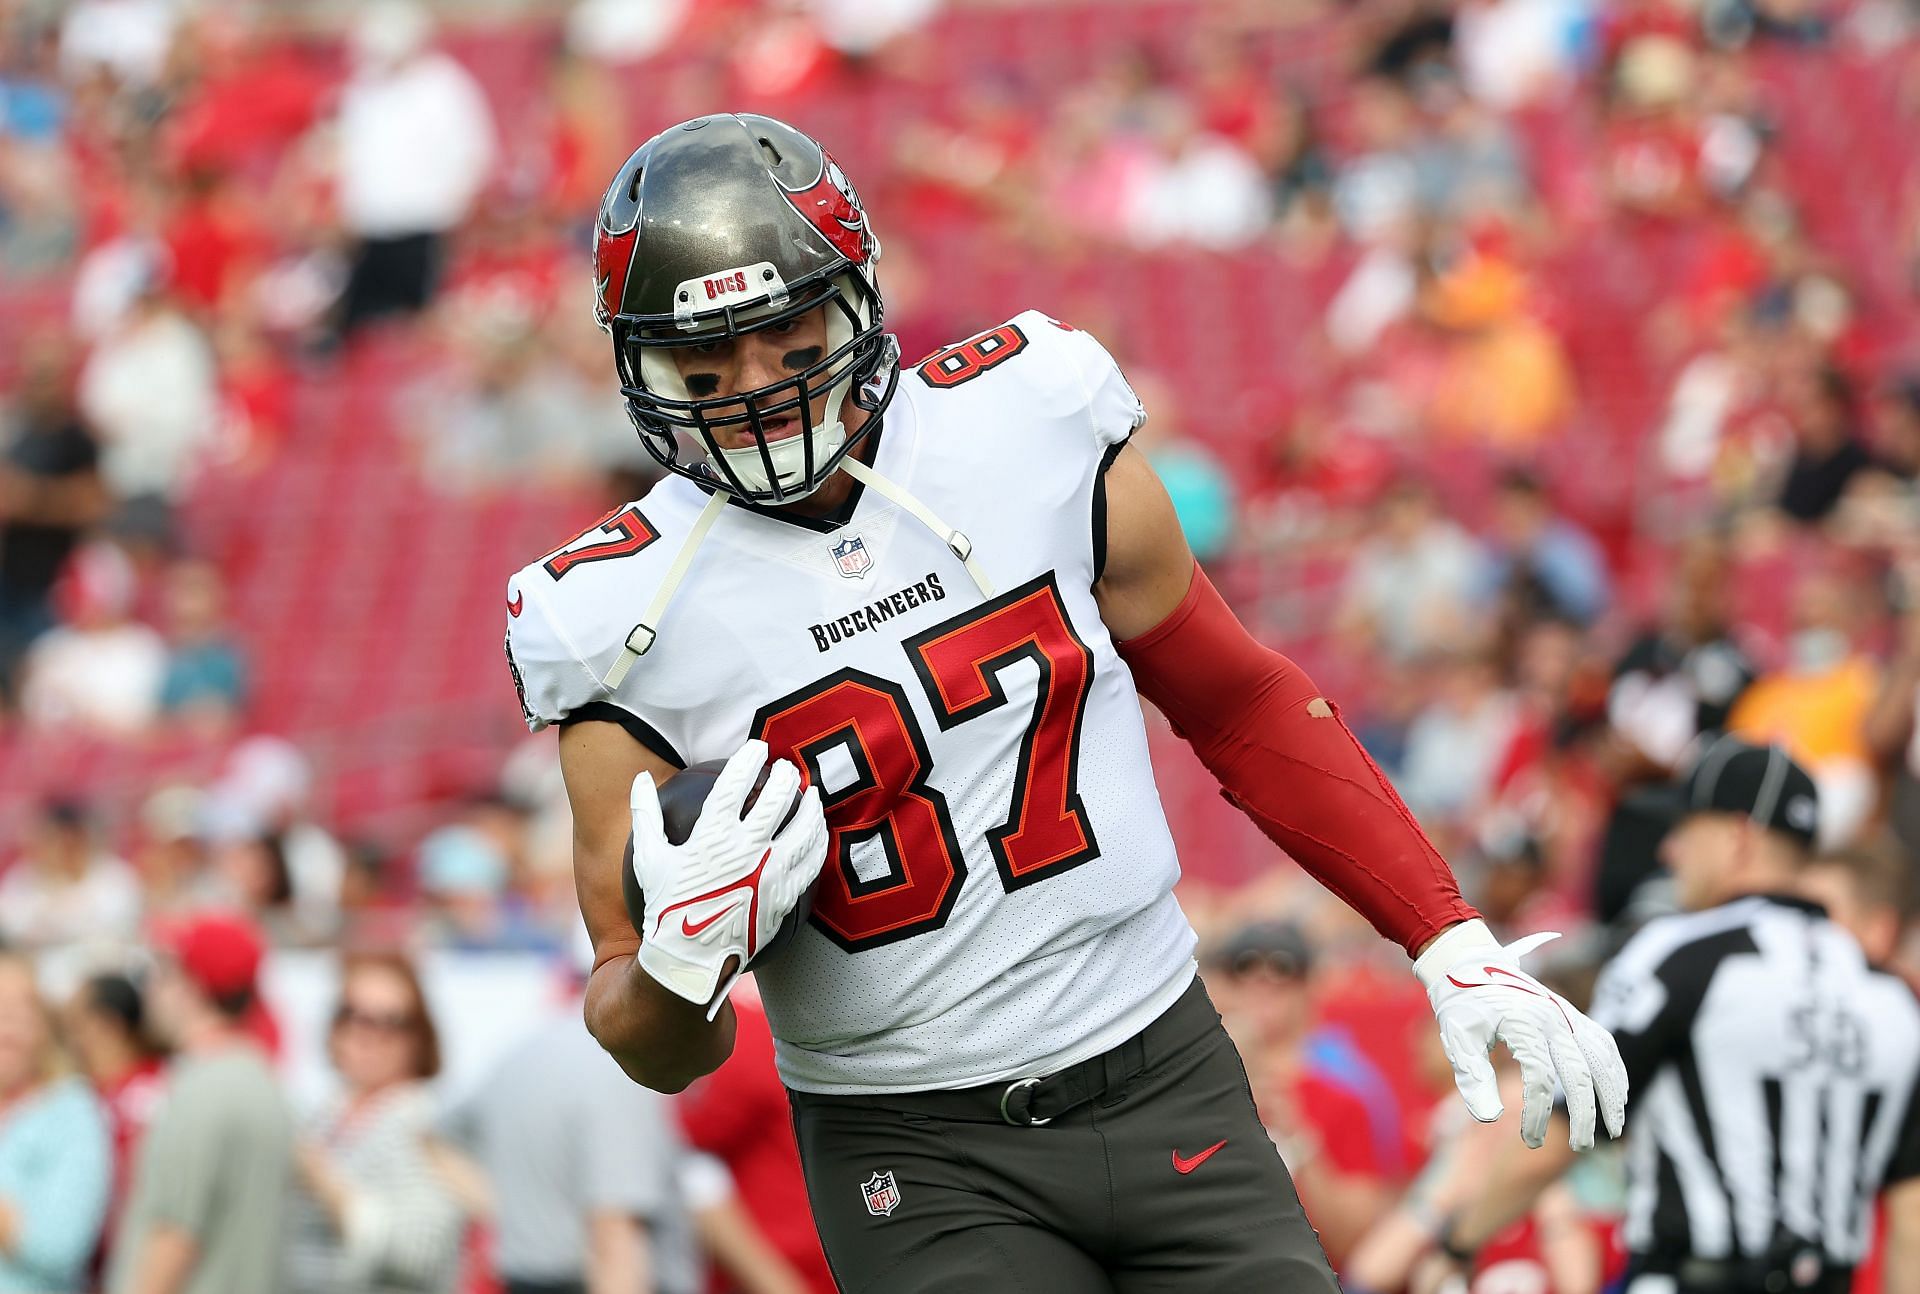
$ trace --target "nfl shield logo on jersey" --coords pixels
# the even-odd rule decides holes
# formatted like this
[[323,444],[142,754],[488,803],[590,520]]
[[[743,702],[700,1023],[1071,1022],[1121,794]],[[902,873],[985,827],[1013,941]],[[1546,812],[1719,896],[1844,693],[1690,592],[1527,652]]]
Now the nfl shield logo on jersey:
[[853,578],[863,577],[871,568],[871,558],[861,537],[849,536],[833,547],[831,551],[840,572],[844,577]]
[[893,1173],[876,1171],[862,1186],[866,1207],[872,1216],[888,1217],[900,1205],[900,1194]]

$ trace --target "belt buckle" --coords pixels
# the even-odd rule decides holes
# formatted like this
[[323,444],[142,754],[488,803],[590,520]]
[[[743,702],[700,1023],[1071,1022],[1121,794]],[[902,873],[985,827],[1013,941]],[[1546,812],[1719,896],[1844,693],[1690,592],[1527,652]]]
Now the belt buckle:
[[1031,1093],[1042,1081],[1038,1076],[1012,1082],[1004,1090],[999,1102],[999,1112],[1004,1121],[1013,1126],[1036,1127],[1051,1123],[1051,1118],[1033,1118],[1029,1112],[1031,1098],[1030,1094],[1021,1104],[1018,1116],[1009,1107],[1016,1093]]

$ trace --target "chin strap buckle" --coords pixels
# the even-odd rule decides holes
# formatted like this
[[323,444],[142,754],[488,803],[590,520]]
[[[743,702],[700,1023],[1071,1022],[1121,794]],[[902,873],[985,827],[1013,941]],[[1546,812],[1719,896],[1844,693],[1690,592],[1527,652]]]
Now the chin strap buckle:
[[646,624],[637,624],[626,638],[621,654],[601,682],[609,690],[617,690],[635,662],[650,650],[657,636],[656,631]]

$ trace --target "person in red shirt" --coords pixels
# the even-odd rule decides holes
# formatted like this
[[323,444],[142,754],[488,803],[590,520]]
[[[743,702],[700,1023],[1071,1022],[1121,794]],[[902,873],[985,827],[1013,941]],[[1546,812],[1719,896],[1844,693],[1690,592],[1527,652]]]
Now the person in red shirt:
[[836,1294],[837,1289],[815,1231],[790,1120],[786,1091],[775,1069],[773,1039],[759,1000],[742,986],[731,998],[738,1017],[736,1041],[730,1058],[712,1073],[690,1085],[677,1100],[683,1130],[690,1144],[722,1160],[733,1174],[741,1203],[773,1247],[798,1271],[817,1294]]
[[103,1273],[107,1241],[114,1235],[130,1182],[138,1147],[164,1091],[164,1059],[146,1034],[144,1001],[136,984],[121,974],[96,975],[82,986],[68,1010],[66,1034],[79,1066],[107,1109],[112,1139],[113,1169],[109,1209],[93,1270],[96,1278]]
[[1314,953],[1302,928],[1290,921],[1260,921],[1234,932],[1208,957],[1206,983],[1244,1059],[1250,1086],[1262,1119],[1292,1173],[1304,1207],[1336,1271],[1351,1244],[1388,1209],[1408,1169],[1403,1121],[1391,1084],[1344,1030],[1318,1022],[1315,1010]]

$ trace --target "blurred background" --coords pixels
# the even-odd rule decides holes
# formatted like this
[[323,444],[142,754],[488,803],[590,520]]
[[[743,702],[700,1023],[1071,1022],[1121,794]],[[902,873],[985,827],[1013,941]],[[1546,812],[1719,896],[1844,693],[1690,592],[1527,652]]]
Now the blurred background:
[[[450,1151],[430,1175],[451,1238],[410,1288],[486,1289],[510,1270],[511,1209],[474,1121],[531,1031],[570,1016],[576,964],[569,825],[551,737],[525,735],[500,647],[506,575],[645,489],[649,472],[589,312],[587,238],[602,186],[633,147],[679,118],[730,108],[770,112],[822,139],[858,185],[881,241],[887,314],[911,359],[1035,306],[1097,334],[1120,359],[1152,413],[1139,439],[1167,481],[1194,548],[1249,625],[1332,693],[1501,933],[1562,929],[1569,989],[1624,925],[1661,906],[1657,817],[1644,804],[1703,730],[1783,743],[1820,783],[1824,847],[1857,850],[1846,881],[1887,919],[1889,956],[1920,968],[1907,934],[1920,797],[1920,4],[1899,0],[500,0],[430,6],[336,0],[0,0],[0,939],[11,950],[0,996],[0,1102],[55,1073],[86,1073],[109,1101],[115,1181],[128,1177],[158,1056],[94,1047],[93,1016],[133,1022],[157,963],[220,989],[159,921],[216,907],[243,912],[262,947],[226,929],[213,981],[257,959],[264,1032],[300,1136],[299,1196],[345,1199],[341,1093],[432,1079],[437,1109],[399,1140]],[[1149,720],[1188,903],[1268,1116],[1336,1263],[1421,1213],[1474,1156],[1405,965],[1241,820],[1165,726]],[[786,1164],[769,1056],[749,1047],[734,1081],[776,1102],[753,1134],[609,1088],[673,1174],[637,1211],[687,1241],[654,1288],[824,1289]],[[1611,1268],[1618,1185],[1598,1162],[1490,1259],[1564,1294],[1590,1294]],[[359,1052],[436,1023],[435,1066]],[[0,1251],[0,1289],[92,1289],[87,1275],[10,1285]],[[1384,1291],[1406,1278],[1388,1257],[1367,1278]],[[337,1275],[298,1288],[388,1290]],[[102,1205],[83,1248],[114,1240]],[[341,951],[402,954],[341,969]]]

